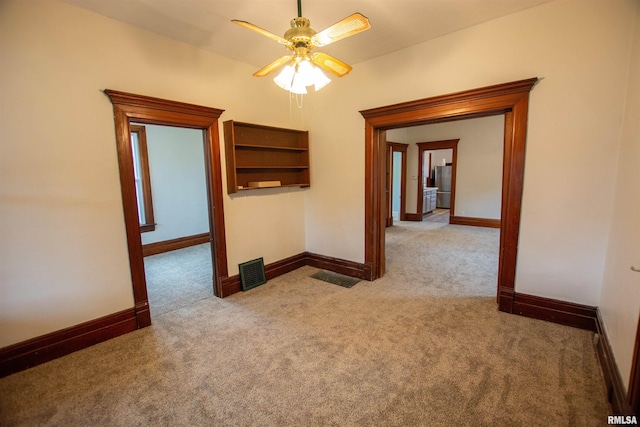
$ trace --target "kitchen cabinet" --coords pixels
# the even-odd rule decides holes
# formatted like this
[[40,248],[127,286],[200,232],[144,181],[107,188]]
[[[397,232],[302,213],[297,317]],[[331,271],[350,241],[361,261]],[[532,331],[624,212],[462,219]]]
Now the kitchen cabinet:
[[425,214],[433,211],[436,207],[436,195],[438,188],[436,187],[424,187],[423,190],[423,206],[422,213]]

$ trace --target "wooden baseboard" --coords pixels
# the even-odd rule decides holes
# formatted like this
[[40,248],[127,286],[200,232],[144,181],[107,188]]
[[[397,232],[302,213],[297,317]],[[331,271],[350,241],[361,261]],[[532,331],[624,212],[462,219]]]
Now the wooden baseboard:
[[607,396],[614,414],[620,414],[629,415],[633,414],[631,405],[626,399],[622,379],[614,359],[612,351],[604,330],[600,313],[597,307],[590,306],[524,294],[516,293],[510,288],[501,288],[498,299],[499,310],[532,318],[593,331],[597,334],[595,346],[607,390]]
[[[268,280],[269,280],[304,266],[311,266],[366,280],[371,280],[371,270],[364,264],[316,254],[306,252],[272,263],[265,265],[265,274]],[[241,291],[241,284],[239,275],[236,275],[222,278],[222,298]]]
[[326,256],[305,252],[306,258],[306,265],[335,272],[341,274],[366,280],[370,280],[371,274],[370,269],[364,264]]
[[200,234],[189,236],[158,242],[147,244],[142,246],[144,257],[180,249],[210,242],[210,233],[203,233]]
[[423,220],[423,216],[422,214],[414,213],[405,213],[403,220],[408,221],[414,221],[419,222]]
[[450,224],[482,227],[493,228],[500,228],[500,219],[473,218],[473,217],[450,216]]
[[590,306],[530,295],[519,293],[515,293],[509,289],[500,290],[499,301],[499,310],[523,316],[588,330],[596,332],[596,327],[597,307]]
[[[265,265],[265,277],[269,280],[299,268],[306,265],[306,257],[304,253]],[[222,293],[221,297],[225,297],[241,291],[242,288],[239,274],[232,276],[222,278]]]
[[38,337],[0,349],[0,378],[5,376],[43,363],[132,331],[137,329],[135,310],[132,308],[58,331]]
[[597,337],[596,346],[597,354],[607,389],[607,395],[614,414],[632,415],[633,411],[626,398],[623,382],[612,351],[611,347],[604,329],[600,312],[598,309],[596,319],[596,329]]
[[221,289],[222,291],[220,297],[223,298],[234,294],[242,290],[241,286],[240,275],[232,275],[234,276],[221,277]]

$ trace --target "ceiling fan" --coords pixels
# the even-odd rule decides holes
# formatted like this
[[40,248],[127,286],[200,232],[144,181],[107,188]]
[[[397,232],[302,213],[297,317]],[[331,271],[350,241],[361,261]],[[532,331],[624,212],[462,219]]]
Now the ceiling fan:
[[370,28],[369,20],[360,13],[355,13],[321,31],[317,32],[311,28],[309,19],[302,17],[301,0],[297,0],[298,10],[298,17],[293,19],[290,24],[291,28],[285,32],[284,37],[279,36],[248,22],[240,20],[232,20],[232,22],[261,34],[285,46],[291,53],[281,57],[254,73],[255,77],[262,77],[287,64],[283,71],[273,80],[281,87],[292,92],[301,94],[306,93],[306,86],[314,85],[316,91],[328,84],[330,81],[315,65],[339,77],[343,77],[352,70],[351,66],[323,52],[312,52],[313,48],[326,46],[340,40],[366,30]]

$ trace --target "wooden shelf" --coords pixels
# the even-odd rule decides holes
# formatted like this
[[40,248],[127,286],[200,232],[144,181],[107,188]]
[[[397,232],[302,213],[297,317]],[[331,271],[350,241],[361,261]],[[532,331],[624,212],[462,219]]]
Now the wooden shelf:
[[241,149],[245,148],[252,149],[269,150],[298,151],[308,151],[308,148],[292,147],[265,146],[249,144],[235,144],[236,149]]
[[236,169],[308,169],[308,166],[236,166]]
[[229,195],[241,190],[253,190],[259,188],[249,187],[248,182],[265,181],[280,181],[282,187],[309,187],[309,152],[308,131],[303,131],[230,121],[223,122],[224,127],[227,174],[227,191]]
[[[298,183],[296,184],[282,185],[274,187],[260,187],[260,189],[271,188],[293,187],[299,187],[304,188],[309,187],[309,184],[302,184]],[[238,188],[237,191],[255,190],[259,188],[253,187],[244,187],[242,188]]]

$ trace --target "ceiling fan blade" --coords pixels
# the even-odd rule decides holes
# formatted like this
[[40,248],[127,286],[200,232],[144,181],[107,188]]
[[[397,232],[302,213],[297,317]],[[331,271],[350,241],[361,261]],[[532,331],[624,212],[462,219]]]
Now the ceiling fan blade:
[[277,59],[271,63],[254,73],[253,76],[260,77],[265,76],[276,69],[288,62],[293,58],[293,55],[286,55]]
[[330,72],[339,77],[342,77],[347,74],[352,70],[352,67],[345,63],[329,55],[322,52],[317,52],[310,55],[310,58],[313,63]]
[[371,27],[369,20],[366,17],[359,13],[355,13],[319,32],[312,37],[312,42],[315,46],[320,47],[324,46],[366,30]]
[[232,20],[231,22],[246,28],[254,31],[260,34],[278,42],[284,45],[289,45],[290,43],[289,41],[262,28],[248,22],[240,20]]

